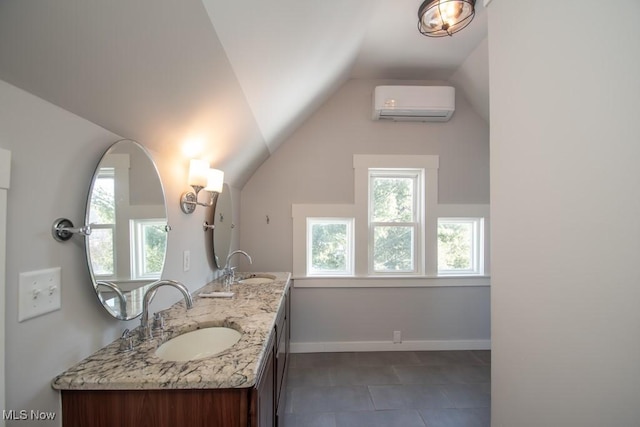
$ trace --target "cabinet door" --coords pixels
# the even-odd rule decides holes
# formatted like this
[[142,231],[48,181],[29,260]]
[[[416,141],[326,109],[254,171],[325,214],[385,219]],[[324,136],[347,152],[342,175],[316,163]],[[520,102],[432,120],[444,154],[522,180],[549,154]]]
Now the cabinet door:
[[280,415],[284,413],[284,408],[286,400],[286,382],[288,366],[290,333],[290,295],[288,292],[285,296],[281,322],[276,324],[277,337],[278,341],[276,349],[276,420],[278,420]]
[[255,411],[254,418],[256,427],[275,427],[275,383],[274,378],[275,372],[273,347],[270,348],[257,388],[256,396],[254,399]]
[[287,343],[288,327],[287,323],[283,323],[283,324],[278,332],[278,342],[276,356],[276,401],[279,406],[280,399],[283,399],[280,393],[284,390],[283,384],[285,380],[287,357]]
[[170,390],[62,390],[62,420],[64,427],[191,427],[197,426],[220,427],[246,427],[248,423],[249,389],[174,389]]

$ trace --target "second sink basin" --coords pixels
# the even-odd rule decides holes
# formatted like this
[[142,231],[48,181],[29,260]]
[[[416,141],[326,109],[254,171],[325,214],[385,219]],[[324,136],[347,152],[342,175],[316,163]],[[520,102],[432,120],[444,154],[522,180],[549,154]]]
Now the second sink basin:
[[269,283],[273,282],[276,278],[276,276],[268,274],[253,274],[241,280],[238,280],[238,283],[245,284],[262,284]]
[[164,343],[156,350],[155,355],[161,359],[168,361],[189,361],[196,360],[215,355],[231,347],[239,341],[242,335],[238,330],[225,327],[210,327],[197,330],[180,335]]

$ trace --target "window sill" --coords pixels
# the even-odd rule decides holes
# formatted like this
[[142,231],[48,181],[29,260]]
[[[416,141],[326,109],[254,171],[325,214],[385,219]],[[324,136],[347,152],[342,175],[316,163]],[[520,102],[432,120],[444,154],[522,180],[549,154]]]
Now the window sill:
[[329,276],[325,277],[293,277],[294,283],[294,287],[301,288],[392,288],[435,287],[490,287],[490,276],[443,276],[435,277],[431,276],[409,277],[390,276],[380,277],[348,277]]

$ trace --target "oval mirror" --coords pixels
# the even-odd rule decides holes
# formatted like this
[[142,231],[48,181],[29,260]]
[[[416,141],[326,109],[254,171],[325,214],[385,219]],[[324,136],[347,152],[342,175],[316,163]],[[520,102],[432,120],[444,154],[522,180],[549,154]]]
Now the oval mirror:
[[214,225],[213,234],[213,253],[215,264],[219,270],[223,268],[230,249],[233,225],[232,220],[232,203],[230,191],[230,187],[224,183],[222,192],[217,197],[214,211],[212,224]]
[[131,320],[142,313],[142,300],[146,288],[162,276],[167,246],[167,214],[164,191],[156,166],[147,151],[137,142],[130,140],[120,140],[113,144],[104,154],[97,167],[92,180],[88,196],[85,223],[90,224],[93,230],[86,240],[87,262],[95,291],[104,308],[113,316],[122,320]]

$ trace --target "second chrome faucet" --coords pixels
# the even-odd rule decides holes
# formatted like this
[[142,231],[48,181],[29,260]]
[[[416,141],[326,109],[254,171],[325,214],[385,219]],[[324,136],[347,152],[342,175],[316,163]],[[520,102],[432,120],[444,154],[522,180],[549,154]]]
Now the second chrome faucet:
[[233,255],[239,254],[244,255],[248,260],[251,265],[252,263],[252,259],[250,255],[246,252],[241,250],[235,250],[228,255],[226,259],[225,265],[222,271],[223,273],[223,278],[224,290],[228,293],[230,289],[230,285],[235,281],[235,267],[231,267],[229,262]]

